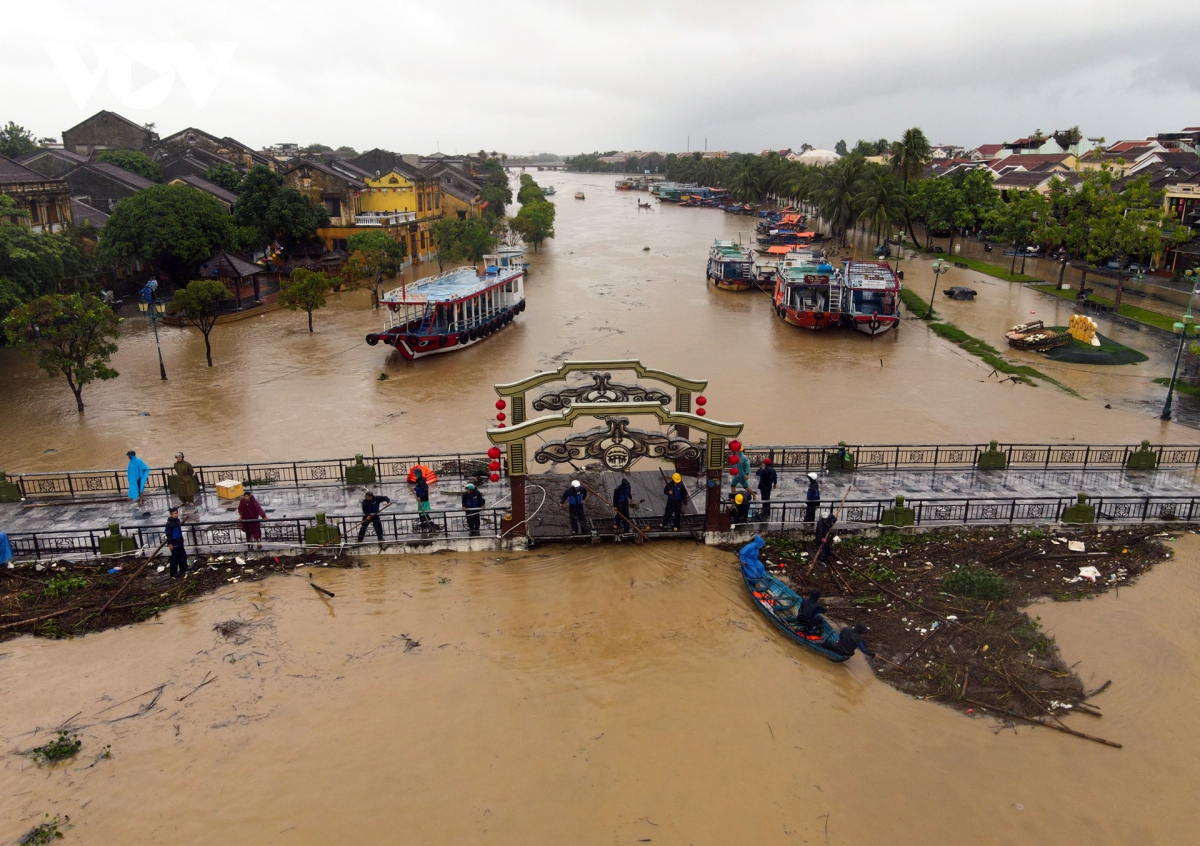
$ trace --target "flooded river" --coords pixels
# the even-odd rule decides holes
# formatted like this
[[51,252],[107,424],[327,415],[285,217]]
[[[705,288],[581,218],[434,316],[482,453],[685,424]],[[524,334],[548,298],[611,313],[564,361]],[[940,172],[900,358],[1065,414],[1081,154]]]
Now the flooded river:
[[[998,381],[987,366],[911,321],[876,340],[845,332],[809,333],[778,322],[765,294],[717,292],[703,281],[707,250],[714,237],[751,239],[754,221],[709,210],[659,205],[639,212],[637,192],[616,192],[608,175],[541,173],[534,176],[557,187],[557,237],[531,258],[527,310],[508,329],[469,349],[409,364],[384,346],[368,347],[363,336],[382,325],[365,292],[337,295],[315,317],[316,333],[308,335],[304,313],[282,311],[215,328],[213,369],[205,367],[203,341],[193,329],[160,327],[169,382],[160,382],[149,322],[130,308],[116,364],[120,378],[86,389],[87,414],[79,418],[65,384],[52,380],[10,350],[0,349],[6,437],[0,447],[0,468],[22,470],[124,466],[124,452],[134,448],[153,464],[167,463],[177,449],[202,462],[321,457],[365,452],[394,453],[480,449],[493,411],[493,386],[572,359],[638,357],[649,365],[708,380],[711,416],[747,422],[746,437],[752,443],[971,442],[982,440],[1197,441],[1197,431],[1157,420],[1164,389],[1150,380],[1170,373],[1170,341],[1102,327],[1102,331],[1151,355],[1143,364],[1112,368],[1033,362],[1086,397],[1077,399],[1052,386],[1031,388]],[[967,284],[981,292],[975,303],[954,304],[939,295],[938,307],[967,330],[1003,348],[1003,330],[1036,314],[1059,322],[1070,306],[1010,284],[955,268],[940,284]],[[905,260],[906,282],[919,290],[932,283],[927,260]],[[1192,398],[1180,398],[1176,407],[1187,420]],[[575,190],[586,191],[587,200],[571,199]]]
[[[65,642],[25,638],[0,646],[0,743],[0,838],[9,843],[48,813],[72,817],[66,843],[408,843],[923,844],[1170,844],[1192,842],[1200,769],[1200,736],[1193,727],[1200,571],[1200,538],[1185,536],[1178,558],[1163,563],[1136,586],[1093,601],[1035,608],[1089,688],[1114,680],[1096,701],[1105,717],[1071,716],[1070,726],[1124,743],[1120,751],[1041,729],[998,730],[992,718],[975,719],[905,696],[875,678],[862,657],[834,666],[785,641],[753,610],[727,553],[688,544],[560,549],[517,555],[372,558],[369,568],[316,573],[335,598],[321,598],[298,576],[230,586],[152,622]],[[76,760],[48,771],[11,752],[46,740],[50,728],[74,716],[84,746]],[[240,636],[229,640],[212,627],[230,619],[245,623]],[[95,760],[107,743],[113,757]]]

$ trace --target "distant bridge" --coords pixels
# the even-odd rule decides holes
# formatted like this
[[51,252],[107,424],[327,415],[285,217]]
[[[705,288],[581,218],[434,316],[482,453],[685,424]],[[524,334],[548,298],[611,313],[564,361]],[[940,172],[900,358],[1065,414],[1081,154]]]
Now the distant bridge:
[[518,160],[510,159],[504,162],[504,167],[509,168],[523,170],[535,169],[546,171],[565,171],[568,167],[567,163],[562,161],[536,162],[525,160]]

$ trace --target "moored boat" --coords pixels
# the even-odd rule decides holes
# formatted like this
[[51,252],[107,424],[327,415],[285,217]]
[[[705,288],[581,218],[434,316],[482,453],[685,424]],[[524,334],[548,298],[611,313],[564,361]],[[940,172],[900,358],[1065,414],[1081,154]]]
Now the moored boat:
[[574,198],[578,200],[584,200],[585,196],[584,192],[580,191],[574,193]]
[[523,255],[521,250],[519,259],[512,254],[484,256],[483,268],[461,267],[386,292],[380,300],[387,310],[387,323],[384,332],[368,334],[365,341],[372,346],[382,342],[394,347],[408,360],[461,349],[479,342],[510,323],[525,309]]
[[843,268],[843,309],[846,319],[856,330],[872,336],[883,333],[897,325],[899,320],[899,296],[901,282],[891,267],[886,262],[848,261]]
[[552,196],[556,194],[556,188],[552,185],[547,185],[543,190],[543,196]]
[[779,260],[776,270],[774,301],[777,315],[787,323],[811,330],[823,329],[838,325],[842,318],[842,289],[840,276],[835,273],[831,265],[818,262],[809,251]]
[[823,645],[827,637],[837,641],[837,632],[822,616],[819,627],[811,635],[798,627],[795,622],[795,612],[802,600],[792,589],[775,577],[765,573],[759,578],[752,578],[742,566],[741,571],[753,604],[781,631],[792,640],[833,662],[842,663],[850,657],[832,651]]
[[745,291],[754,286],[754,260],[750,250],[740,247],[731,240],[716,239],[711,247],[705,276],[718,289],[732,291]]

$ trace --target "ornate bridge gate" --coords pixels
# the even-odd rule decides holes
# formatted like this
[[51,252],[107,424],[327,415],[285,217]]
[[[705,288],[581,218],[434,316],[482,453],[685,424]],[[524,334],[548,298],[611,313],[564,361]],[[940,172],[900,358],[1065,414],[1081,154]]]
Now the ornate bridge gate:
[[[610,470],[624,473],[638,458],[654,458],[701,470],[706,477],[705,530],[714,531],[721,529],[722,474],[726,466],[726,442],[740,434],[744,424],[707,419],[706,381],[690,379],[646,367],[638,360],[568,361],[554,371],[542,372],[518,382],[497,385],[497,424],[486,431],[495,447],[506,451],[513,512],[508,534],[527,535],[525,483],[529,470],[528,438],[555,429],[571,427],[581,417],[599,418],[605,425],[542,444],[531,456],[536,463],[565,463],[578,460],[597,460]],[[631,372],[639,379],[659,383],[663,388],[613,381],[612,372]],[[667,431],[648,431],[630,426],[631,417],[652,417]],[[588,375],[589,382],[568,384],[568,376],[575,373]],[[540,387],[560,383],[529,400],[529,394]],[[529,419],[526,408],[548,413]],[[693,428],[704,435],[698,442],[690,439]]]

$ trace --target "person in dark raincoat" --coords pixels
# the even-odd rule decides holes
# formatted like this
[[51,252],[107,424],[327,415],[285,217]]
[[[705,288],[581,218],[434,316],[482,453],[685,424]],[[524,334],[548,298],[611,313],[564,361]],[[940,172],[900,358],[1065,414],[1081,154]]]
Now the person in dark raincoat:
[[806,495],[806,501],[805,522],[814,522],[816,519],[816,514],[820,504],[821,497],[818,479],[818,475],[814,472],[808,473],[809,483]]
[[771,492],[778,483],[778,476],[770,458],[764,458],[761,466],[755,473],[758,480],[758,488],[762,499],[761,516],[764,520],[769,518],[771,509],[770,504]]
[[820,596],[820,591],[814,589],[801,601],[796,626],[809,631],[819,627],[821,616],[826,609],[819,604]]
[[572,535],[581,535],[587,533],[587,523],[583,504],[587,497],[587,492],[578,480],[573,480],[561,496],[560,502],[567,503]]
[[426,531],[434,529],[434,524],[430,517],[429,486],[423,471],[420,467],[416,467],[414,471],[415,479],[413,491],[417,501],[419,521],[419,527]]
[[256,545],[258,549],[262,548],[261,540],[262,536],[261,520],[267,519],[267,514],[260,504],[250,491],[245,491],[238,504],[238,511],[240,519],[240,528],[246,535],[248,546]]
[[183,504],[193,505],[195,496],[198,491],[198,481],[193,466],[185,460],[183,452],[179,452],[175,455],[176,460],[173,466],[173,470],[178,480],[177,485],[177,494]]
[[357,540],[362,543],[369,525],[373,527],[379,541],[383,542],[384,538],[382,525],[379,515],[380,510],[391,502],[390,498],[383,496],[376,496],[373,492],[367,491],[361,505],[364,519],[359,528]]
[[618,536],[631,529],[630,506],[632,498],[632,492],[629,480],[625,476],[614,491],[612,505],[619,515],[616,528]]
[[815,538],[817,542],[817,547],[814,553],[814,560],[827,566],[830,552],[833,541],[833,528],[836,522],[836,518],[831,512],[818,520],[815,529]]
[[867,627],[861,623],[851,627],[844,627],[835,639],[831,637],[824,640],[822,644],[826,649],[847,657],[852,656],[856,650],[860,650],[871,659],[877,655],[868,648],[861,635],[868,631]]
[[180,578],[186,575],[188,571],[187,556],[178,507],[172,507],[169,511],[169,516],[165,528],[166,539],[170,549],[169,574],[171,578]]
[[689,499],[687,489],[679,473],[674,473],[664,489],[664,493],[667,498],[661,528],[666,529],[669,522],[674,522],[673,531],[678,531],[680,527],[683,509]]
[[471,536],[478,536],[480,532],[480,511],[485,507],[485,499],[473,483],[468,483],[462,495],[462,506],[466,513],[466,522]]

